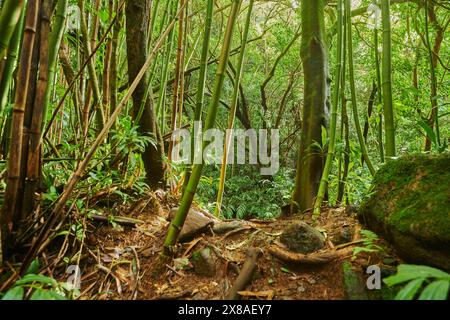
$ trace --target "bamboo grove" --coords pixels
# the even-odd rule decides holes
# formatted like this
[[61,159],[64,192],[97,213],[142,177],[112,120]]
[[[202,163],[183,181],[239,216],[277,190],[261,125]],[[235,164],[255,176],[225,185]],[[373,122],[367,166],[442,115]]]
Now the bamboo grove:
[[[125,190],[170,191],[179,198],[179,208],[168,230],[161,259],[170,259],[187,215],[200,192],[198,187],[211,171],[215,171],[211,212],[223,218],[227,192],[227,180],[238,169],[226,162],[231,146],[230,137],[224,138],[223,165],[212,168],[204,162],[181,166],[173,156],[180,141],[171,137],[180,129],[191,128],[191,161],[195,153],[194,123],[202,122],[202,130],[266,129],[280,131],[280,160],[282,169],[290,169],[288,177],[293,186],[285,203],[293,213],[311,210],[320,216],[322,205],[348,205],[356,198],[352,184],[358,179],[369,179],[384,162],[408,152],[443,152],[447,150],[449,132],[449,43],[450,5],[444,0],[335,0],[271,1],[249,0],[76,0],[2,0],[0,6],[0,109],[2,173],[1,255],[4,262],[19,252],[23,260],[22,273],[36,257],[47,250],[56,234],[75,221],[85,219],[89,211],[89,197],[105,189],[114,189],[124,197]],[[208,142],[202,142],[200,152],[208,148]],[[274,178],[261,176],[261,181]]]

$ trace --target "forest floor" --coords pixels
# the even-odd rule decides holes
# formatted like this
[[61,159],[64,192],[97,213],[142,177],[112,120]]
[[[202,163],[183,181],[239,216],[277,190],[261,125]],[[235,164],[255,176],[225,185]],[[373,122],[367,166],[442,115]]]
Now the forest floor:
[[[202,299],[224,299],[237,278],[245,260],[248,248],[257,248],[262,252],[252,281],[240,295],[243,299],[276,300],[337,300],[349,298],[344,279],[343,262],[348,260],[354,273],[358,275],[364,285],[367,277],[365,271],[369,265],[378,264],[383,265],[383,261],[390,260],[390,264],[396,264],[398,260],[387,243],[381,240],[382,252],[364,253],[353,258],[353,248],[363,245],[359,232],[362,228],[355,215],[344,208],[327,208],[318,219],[312,219],[311,214],[287,216],[267,221],[256,220],[244,221],[244,227],[216,236],[211,228],[189,242],[178,245],[176,258],[171,265],[166,265],[163,272],[156,276],[154,271],[162,249],[164,237],[168,226],[168,211],[177,204],[177,198],[161,193],[154,201],[142,200],[121,215],[140,220],[135,227],[114,226],[103,223],[91,222],[87,232],[86,249],[80,266],[82,275],[81,299]],[[326,236],[326,247],[317,254],[326,254],[338,252],[337,257],[323,263],[315,264],[282,261],[270,253],[272,248],[282,246],[278,239],[284,230],[298,221],[303,221],[313,226]],[[212,276],[200,276],[195,273],[189,260],[195,252],[206,247],[210,247],[216,268]],[[352,230],[352,235],[348,242],[336,247],[332,240],[345,230]],[[68,276],[62,272],[57,278],[63,278]]]

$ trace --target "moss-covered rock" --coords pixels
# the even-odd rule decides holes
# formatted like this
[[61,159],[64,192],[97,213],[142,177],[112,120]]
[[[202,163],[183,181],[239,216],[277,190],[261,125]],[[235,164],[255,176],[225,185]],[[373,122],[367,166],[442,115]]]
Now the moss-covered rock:
[[325,238],[319,231],[314,228],[303,222],[300,222],[295,224],[290,227],[282,234],[280,238],[281,242],[287,246],[290,250],[298,253],[307,254],[319,250],[323,248],[325,244]]
[[343,277],[343,283],[346,299],[351,300],[368,300],[368,295],[366,289],[366,285],[363,280],[361,275],[354,271],[350,262],[344,261],[342,265]]
[[413,155],[390,161],[375,176],[371,192],[359,210],[360,219],[372,230],[382,235],[393,244],[402,258],[409,262],[431,265],[450,271],[450,153],[440,155]]

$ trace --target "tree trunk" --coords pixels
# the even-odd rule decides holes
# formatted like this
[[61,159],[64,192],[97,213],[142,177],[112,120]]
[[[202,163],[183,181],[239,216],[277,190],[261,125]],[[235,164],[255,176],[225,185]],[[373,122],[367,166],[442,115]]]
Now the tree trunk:
[[[142,156],[146,171],[147,181],[151,188],[156,189],[164,186],[164,176],[165,170],[163,162],[163,146],[159,143],[157,125],[151,98],[144,102],[146,90],[149,85],[149,76],[147,72],[133,93],[134,117],[138,116],[141,106],[145,106],[139,121],[139,127],[141,134],[151,134],[157,142],[156,149],[152,144],[148,144]],[[135,79],[148,57],[147,46],[147,32],[149,25],[151,1],[133,0],[127,0],[126,5],[126,30],[127,40],[128,70],[130,82]]]
[[302,35],[301,54],[304,71],[304,98],[303,121],[300,148],[297,163],[296,183],[292,201],[291,211],[294,213],[312,208],[316,197],[323,171],[323,156],[321,150],[313,144],[318,143],[322,146],[322,126],[327,126],[329,114],[328,99],[328,59],[326,50],[324,14],[325,0],[304,0],[302,4]]

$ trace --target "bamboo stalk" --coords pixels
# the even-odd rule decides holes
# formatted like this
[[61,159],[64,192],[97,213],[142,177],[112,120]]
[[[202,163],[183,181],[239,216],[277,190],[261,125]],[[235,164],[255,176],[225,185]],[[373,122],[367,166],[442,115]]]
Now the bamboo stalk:
[[[180,18],[178,24],[178,35],[177,56],[175,70],[175,80],[173,90],[173,101],[172,105],[171,126],[171,130],[174,131],[177,129],[177,119],[178,107],[180,96],[180,80],[182,76],[183,72],[182,71],[184,64],[182,54],[183,56],[183,43],[184,31],[183,33],[184,25],[184,13]],[[172,138],[169,144],[168,155],[168,159],[170,163],[172,160],[172,152],[174,144]],[[187,0],[181,0],[181,5],[183,8]]]
[[337,118],[338,108],[339,110],[340,83],[342,68],[343,29],[342,0],[338,0],[337,5],[337,25],[338,29],[337,36],[336,71],[335,78],[335,83],[333,95],[333,103],[331,113],[330,136],[328,151],[324,168],[318,192],[314,206],[314,215],[320,215],[321,211],[321,208],[329,182],[329,177],[335,153],[336,145],[336,136]]
[[[175,33],[173,29],[168,38],[167,44],[165,49],[165,53],[163,63],[161,70],[161,83],[163,84],[167,83],[167,81],[169,74],[169,64],[174,44],[173,42]],[[159,125],[161,132],[165,133],[166,124],[165,121],[165,99],[167,86],[162,85],[159,92],[159,96],[157,102],[156,113],[159,117]],[[176,0],[174,6],[175,8],[170,9],[175,11],[178,6],[178,0]]]
[[[102,101],[100,87],[95,67],[95,55],[93,58],[89,59],[88,66],[88,70],[90,79],[90,83],[92,87],[92,92],[94,96],[94,109],[96,113],[96,119],[98,128],[102,128],[104,121],[103,109],[101,105]],[[82,34],[82,43],[87,56],[91,56],[93,54],[92,47],[92,42],[89,41],[89,37],[86,18],[85,9],[85,0],[78,0],[78,5],[80,12],[80,27]],[[94,25],[93,30],[97,29]]]
[[362,153],[371,174],[373,177],[375,174],[375,169],[369,157],[364,139],[361,128],[358,112],[356,93],[355,84],[354,65],[353,58],[353,47],[352,30],[352,26],[351,15],[347,13],[349,13],[351,9],[350,0],[346,0],[346,4],[348,36],[347,43],[349,70],[350,86],[353,111],[355,125],[355,129],[358,137]]
[[[239,90],[242,78],[244,58],[245,58],[246,46],[249,30],[254,2],[254,0],[250,0],[247,15],[246,21],[243,34],[242,39],[243,46],[240,54],[236,71],[234,87],[231,103],[230,110],[228,126],[227,128],[232,132],[234,125],[235,120],[239,94]],[[228,163],[229,148],[233,134],[227,135],[225,140],[220,175],[218,193],[216,203],[215,214],[216,218],[220,216],[223,198],[226,176],[227,167]]]
[[58,113],[64,105],[65,100],[76,84],[76,81],[82,77],[85,69],[88,65],[90,61],[99,49],[101,45],[105,40],[107,36],[111,31],[115,25],[119,17],[119,14],[122,10],[126,0],[121,0],[116,16],[108,27],[100,40],[95,48],[92,52],[87,58],[84,62],[72,81],[62,96],[53,113],[52,116],[48,122],[45,130],[42,137],[46,137],[51,129],[53,122],[56,118]]
[[[377,103],[378,107],[383,105],[382,85],[380,65],[379,56],[379,47],[378,30],[375,24],[374,33],[374,58],[375,62],[377,87],[378,87]],[[381,161],[383,164],[385,160],[384,152],[383,131],[383,113],[381,110],[379,116],[378,137],[379,149]]]
[[18,194],[20,170],[22,151],[23,133],[24,117],[27,93],[28,92],[31,63],[33,49],[36,32],[39,4],[39,0],[30,0],[28,3],[23,41],[18,72],[18,81],[16,90],[15,101],[12,117],[12,132],[11,134],[14,139],[11,144],[8,165],[8,176],[1,219],[3,254],[8,254],[7,249],[11,240],[9,238],[13,228],[14,214],[16,207],[16,202]]
[[[105,137],[117,118],[131,98],[134,92],[145,75],[159,49],[163,43],[164,40],[175,25],[176,19],[175,18],[160,37],[156,43],[154,48],[137,76],[130,86],[128,93],[124,97],[118,105],[116,109],[104,126],[102,130],[93,143],[89,151],[85,156],[84,160],[80,162],[76,170],[72,175],[68,182],[64,191],[55,205],[48,219],[42,229],[39,235],[34,242],[23,262],[21,269],[21,274],[26,270],[30,263],[39,251],[43,249],[41,246],[43,240],[47,238],[51,229],[55,224],[62,213],[65,206],[75,187],[83,175],[89,163],[99,147],[103,142]],[[176,17],[178,17],[181,13],[183,8],[181,8]]]
[[[229,58],[233,32],[235,24],[242,1],[243,0],[233,0],[230,14],[228,18],[228,22],[222,49],[220,61],[217,70],[214,84],[213,95],[210,102],[207,117],[205,123],[205,131],[214,127],[219,104]],[[164,244],[164,248],[161,254],[162,262],[169,260],[173,253],[172,248],[176,244],[180,232],[182,228],[194,198],[202,172],[204,165],[203,160],[201,164],[195,164],[188,184],[183,194],[179,208],[169,227]],[[207,141],[202,144],[202,152],[207,146]]]
[[[430,40],[429,29],[429,23],[430,5],[428,0],[425,0],[425,39],[429,60],[430,72],[431,76],[430,87],[431,112],[429,120],[429,126],[433,129],[435,126],[436,130],[436,139],[437,147],[440,148],[441,144],[439,122],[439,112],[437,92],[438,88],[436,73],[436,68],[437,60],[435,63],[435,55],[438,56],[438,50],[433,51]],[[427,135],[425,146],[425,151],[427,152],[431,151],[432,141]],[[436,36],[436,42],[442,41],[443,37]],[[437,32],[442,32],[442,30],[438,30]],[[438,28],[442,28],[438,24]]]
[[15,29],[20,19],[22,13],[22,9],[24,5],[25,0],[6,0],[1,10],[0,15],[0,61],[3,60],[10,45],[10,41],[13,35]]
[[[214,0],[208,0],[206,13],[204,34],[203,38],[202,51],[200,63],[199,77],[198,81],[194,115],[194,126],[196,122],[202,122],[202,113],[204,101],[204,96],[207,76],[207,72],[209,52],[211,33],[214,4]],[[191,130],[191,157],[190,162],[191,166],[188,166],[184,176],[185,181],[184,190],[189,182],[192,170],[192,166],[194,162],[195,151],[195,130]]]
[[21,220],[33,211],[34,204],[33,197],[38,178],[40,161],[40,131],[42,123],[46,92],[48,85],[49,79],[49,39],[51,19],[51,4],[47,1],[42,2],[40,25],[39,67],[36,88],[36,94],[33,103],[33,107],[30,111],[31,114],[30,125],[28,132],[28,140],[23,142],[28,144],[27,153],[23,153],[23,161],[25,161],[25,182],[23,194],[23,204],[21,212]]
[[41,163],[40,159],[41,155],[41,136],[47,108],[49,103],[53,85],[50,81],[54,78],[57,59],[57,55],[63,36],[68,4],[68,0],[59,0],[57,5],[55,22],[50,33],[50,23],[51,5],[47,2],[43,3],[43,14],[42,18],[39,75],[37,86],[37,91],[29,133],[29,144],[27,164],[26,182],[24,192],[24,204],[22,212],[22,220],[34,210],[34,203],[33,196],[38,183]]
[[383,48],[382,71],[382,80],[383,96],[384,108],[385,130],[385,157],[390,158],[395,157],[396,153],[395,138],[395,131],[394,116],[392,96],[392,61],[391,52],[392,54],[391,41],[390,0],[381,0],[383,35]]
[[25,16],[25,10],[22,10],[22,14],[18,23],[11,38],[9,47],[7,53],[6,58],[7,58],[3,68],[3,70],[0,74],[0,113],[4,109],[8,101],[8,97],[10,86],[11,85],[13,72],[17,62],[21,38],[24,24]]

